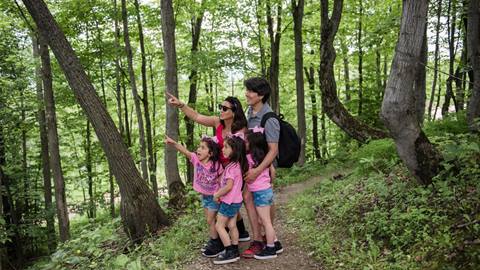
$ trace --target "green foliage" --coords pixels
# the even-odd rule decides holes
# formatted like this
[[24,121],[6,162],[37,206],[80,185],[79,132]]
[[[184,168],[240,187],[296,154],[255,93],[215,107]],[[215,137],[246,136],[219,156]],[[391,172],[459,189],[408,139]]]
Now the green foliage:
[[360,174],[367,174],[370,172],[382,173],[386,173],[390,172],[392,166],[399,162],[399,158],[396,149],[395,144],[392,139],[383,139],[379,140],[370,141],[368,144],[364,145],[352,154],[352,159],[358,162],[357,169],[361,171]]
[[418,186],[403,165],[394,163],[384,164],[385,160],[395,159],[390,141],[384,140],[361,147],[352,157],[357,160],[366,154],[369,162],[359,163],[358,169],[351,175],[341,180],[328,180],[321,183],[312,190],[294,199],[287,208],[291,217],[289,227],[300,229],[298,234],[303,242],[312,250],[315,257],[321,261],[326,269],[478,269],[480,262],[480,250],[477,243],[480,238],[480,215],[478,209],[480,202],[480,151],[478,145],[478,137],[466,134],[457,134],[453,142],[444,137],[439,146],[445,158],[443,165],[444,169],[434,180],[433,184],[427,187]]
[[326,174],[337,169],[338,165],[335,161],[329,164],[325,165],[318,161],[314,162],[309,162],[305,164],[301,168],[295,165],[291,168],[288,169],[282,168],[277,169],[277,176],[273,183],[275,187],[281,186],[285,186],[287,185],[304,181],[313,176],[318,174],[318,172],[321,168]]

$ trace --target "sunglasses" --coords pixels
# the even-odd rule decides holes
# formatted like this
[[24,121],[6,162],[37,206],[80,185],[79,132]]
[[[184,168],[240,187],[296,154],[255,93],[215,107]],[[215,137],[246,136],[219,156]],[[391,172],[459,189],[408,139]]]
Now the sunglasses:
[[219,104],[218,107],[218,109],[224,111],[222,112],[226,112],[228,110],[232,110],[233,113],[234,109],[223,105],[221,104]]

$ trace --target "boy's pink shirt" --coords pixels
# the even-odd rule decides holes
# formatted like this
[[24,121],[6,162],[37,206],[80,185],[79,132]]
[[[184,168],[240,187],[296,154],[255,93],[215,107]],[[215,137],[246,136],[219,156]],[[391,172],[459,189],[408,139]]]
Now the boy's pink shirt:
[[[255,180],[251,182],[247,182],[247,186],[249,191],[252,192],[259,191],[267,189],[271,187],[271,180],[268,167],[261,172]],[[247,158],[249,165],[250,168],[253,168],[254,164],[255,164],[251,154],[247,154]]]
[[226,167],[222,176],[220,184],[220,188],[224,187],[227,183],[227,179],[233,179],[233,186],[231,190],[226,194],[219,199],[223,202],[227,204],[236,203],[241,203],[243,200],[242,193],[242,189],[243,179],[240,164],[237,162],[233,163],[229,163]]
[[202,194],[207,195],[213,195],[218,189],[218,179],[223,172],[223,167],[219,164],[215,165],[218,167],[216,171],[212,172],[211,171],[212,166],[214,166],[213,161],[208,161],[205,165],[200,161],[195,153],[191,153],[190,161],[194,167],[194,177],[193,186],[194,190]]

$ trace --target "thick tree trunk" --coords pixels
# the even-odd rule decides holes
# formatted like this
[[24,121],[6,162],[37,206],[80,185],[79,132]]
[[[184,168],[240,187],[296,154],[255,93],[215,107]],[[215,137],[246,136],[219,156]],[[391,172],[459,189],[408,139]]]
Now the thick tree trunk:
[[[277,3],[276,25],[273,19],[271,12],[270,0],[266,0],[267,14],[267,20],[268,30],[270,41],[270,63],[268,75],[269,81],[271,87],[270,104],[273,111],[278,114],[280,113],[279,91],[279,63],[281,32],[281,24],[282,20],[281,13],[281,5]],[[276,27],[274,31],[274,23]]]
[[414,86],[413,91],[415,99],[415,107],[418,124],[423,125],[425,111],[426,99],[426,65],[428,60],[427,58],[428,54],[427,35],[425,30],[422,46],[419,58],[417,62],[415,78]]
[[52,79],[50,59],[48,48],[46,43],[41,36],[40,39],[40,54],[42,61],[42,75],[44,90],[44,100],[46,108],[46,119],[48,135],[48,140],[50,159],[50,164],[53,174],[55,186],[55,198],[59,228],[60,239],[63,243],[70,238],[68,212],[65,191],[65,183],[62,170],[57,129],[55,105],[52,83]]
[[49,45],[54,53],[79,103],[93,126],[99,140],[111,165],[114,174],[119,186],[122,200],[121,205],[121,213],[125,230],[133,240],[139,241],[150,232],[155,232],[162,226],[169,224],[167,217],[158,204],[153,193],[146,185],[142,179],[128,150],[106,109],[102,104],[71,46],[57,24],[43,1],[22,0],[32,16],[42,36],[46,37]]
[[404,0],[402,18],[400,32],[392,65],[392,69],[390,75],[387,85],[381,111],[381,117],[392,136],[395,141],[400,158],[404,161],[408,169],[415,177],[420,184],[427,184],[431,183],[432,179],[438,172],[441,158],[440,154],[430,142],[423,132],[418,121],[414,89],[414,85],[417,71],[418,61],[420,61],[424,40],[427,17],[428,4],[426,0]]
[[140,98],[138,94],[136,83],[136,79],[134,71],[133,62],[133,55],[131,47],[128,24],[127,9],[126,4],[126,0],[121,0],[122,12],[123,27],[125,48],[126,55],[127,57],[128,71],[134,102],[139,132],[140,150],[140,165],[142,173],[142,177],[147,183],[148,177],[147,156],[146,151],[145,132],[140,102]]
[[37,34],[33,33],[32,35],[33,55],[35,59],[35,67],[36,91],[38,104],[37,119],[39,126],[41,150],[43,184],[45,211],[45,216],[47,227],[47,238],[49,251],[53,253],[56,249],[55,220],[55,214],[52,201],[52,193],[51,172],[49,160],[48,139],[46,124],[46,119],[44,103],[43,88],[42,82],[41,67]]
[[308,70],[305,66],[304,70],[306,77],[307,75],[307,80],[309,84],[310,97],[312,105],[312,133],[313,147],[314,155],[316,160],[320,160],[321,156],[318,137],[318,114],[316,97],[315,92],[315,72],[313,64],[311,64],[309,69]]
[[[165,90],[178,97],[177,64],[176,59],[175,36],[175,24],[172,0],[161,0],[162,34],[165,57],[164,56],[165,76]],[[183,202],[184,192],[184,185],[181,180],[179,174],[176,150],[172,147],[165,147],[165,172],[167,181],[170,200],[169,201],[170,205],[174,207],[180,207]],[[178,111],[171,106],[166,106],[166,126],[165,128],[167,135],[175,140],[178,140],[179,134],[179,122]],[[165,95],[165,102],[167,102],[167,95]]]
[[359,12],[358,31],[357,35],[358,55],[358,72],[359,76],[358,81],[359,88],[358,89],[358,115],[361,116],[363,111],[363,48],[362,37],[363,31],[362,27],[363,13],[363,0],[359,0],[358,6],[359,8]]
[[323,110],[333,122],[353,138],[361,142],[365,142],[370,139],[374,139],[383,138],[387,136],[385,132],[372,128],[365,124],[357,120],[350,114],[339,100],[337,94],[335,78],[333,69],[336,53],[333,44],[334,39],[337,32],[341,17],[343,0],[334,0],[333,13],[330,19],[328,16],[328,0],[321,0],[321,57],[319,73],[322,96],[322,106]]
[[295,50],[295,78],[296,86],[297,108],[297,122],[298,134],[301,140],[301,150],[298,162],[297,163],[298,166],[303,166],[306,159],[305,154],[306,138],[306,130],[305,107],[305,100],[303,70],[303,46],[302,35],[304,7],[304,0],[298,0],[298,5],[296,0],[292,0],[292,10],[294,21],[294,28]]
[[136,11],[136,15],[139,34],[140,47],[141,51],[141,65],[142,87],[142,93],[143,97],[142,99],[144,111],[145,123],[145,130],[147,143],[148,163],[148,167],[151,185],[153,190],[156,197],[158,197],[158,186],[156,176],[156,171],[154,161],[153,145],[152,132],[152,127],[150,119],[149,105],[148,100],[148,94],[146,65],[147,65],[142,22],[138,0],[135,0],[134,3]]
[[467,33],[468,49],[468,54],[473,72],[473,87],[472,87],[470,100],[467,107],[467,122],[471,131],[476,132],[480,132],[480,58],[480,6],[479,1],[470,0],[469,9]]
[[442,0],[438,0],[437,9],[437,19],[435,29],[435,42],[434,63],[434,71],[431,91],[429,104],[428,109],[428,119],[432,121],[432,108],[435,96],[435,92],[437,81],[439,64],[438,66],[439,60],[439,43],[440,25],[440,21],[442,9]]

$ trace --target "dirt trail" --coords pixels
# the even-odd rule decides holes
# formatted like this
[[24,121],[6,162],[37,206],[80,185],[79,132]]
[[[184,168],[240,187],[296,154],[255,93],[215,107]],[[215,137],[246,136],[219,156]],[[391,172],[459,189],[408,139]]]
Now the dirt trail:
[[[286,216],[285,211],[285,207],[290,198],[298,193],[310,188],[322,180],[332,176],[331,174],[313,177],[306,181],[286,186],[275,190],[275,203],[277,208],[276,212],[277,216],[274,224],[278,239],[280,240],[284,248],[284,252],[274,259],[268,260],[245,259],[241,258],[239,262],[223,265],[213,265],[213,259],[202,257],[199,249],[198,252],[198,258],[184,266],[185,270],[195,269],[199,270],[210,269],[233,269],[244,270],[287,269],[291,270],[316,269],[323,268],[309,256],[307,251],[302,249],[299,245],[295,232],[287,229],[285,225]],[[240,252],[249,247],[249,242],[239,243]],[[243,217],[247,216],[243,206],[241,210]]]

